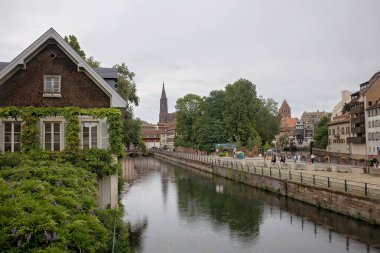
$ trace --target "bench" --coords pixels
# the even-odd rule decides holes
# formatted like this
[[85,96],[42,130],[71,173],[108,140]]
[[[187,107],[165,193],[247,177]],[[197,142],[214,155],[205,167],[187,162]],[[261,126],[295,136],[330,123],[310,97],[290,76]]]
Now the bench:
[[352,171],[352,170],[351,166],[343,165],[337,165],[336,168],[336,172],[351,173]]
[[306,170],[307,168],[306,164],[302,163],[295,163],[294,169],[297,170]]
[[329,165],[327,164],[315,164],[314,169],[316,171],[328,171],[329,169]]

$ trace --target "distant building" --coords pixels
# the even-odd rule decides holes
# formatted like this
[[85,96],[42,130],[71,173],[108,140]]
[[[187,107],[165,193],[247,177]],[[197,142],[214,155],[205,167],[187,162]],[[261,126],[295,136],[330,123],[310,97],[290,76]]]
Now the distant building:
[[291,118],[291,109],[289,105],[285,99],[284,100],[279,110],[279,112],[281,119],[286,118]]
[[295,128],[295,145],[298,146],[303,146],[305,136],[304,127],[304,122],[301,120],[297,120]]
[[146,145],[147,149],[158,148],[160,148],[160,136],[161,130],[159,130],[157,126],[153,124],[151,124],[145,121],[142,121],[141,128],[141,138],[145,145]]
[[159,118],[158,127],[160,128],[164,126],[165,124],[169,123],[175,119],[175,113],[168,113],[168,103],[166,95],[164,83],[163,82],[162,92],[160,100],[160,107]]
[[326,149],[327,152],[331,153],[331,155],[339,157],[350,154],[350,148],[347,142],[347,138],[349,137],[350,133],[350,115],[347,113],[342,115],[333,117],[331,122],[328,125],[328,145]]
[[294,144],[295,137],[295,133],[297,118],[291,118],[291,109],[287,101],[285,100],[284,100],[279,110],[280,118],[280,123],[279,134],[276,138],[279,143],[279,141],[281,136],[288,135],[289,139],[289,143],[291,147],[293,143]]
[[366,137],[365,118],[364,103],[364,99],[363,95],[367,88],[369,83],[365,81],[365,83],[360,84],[360,90],[356,92],[351,95],[350,110],[350,122],[351,130],[350,137],[347,138],[347,142],[350,144],[350,148],[351,158],[358,159],[365,159],[367,154],[366,149]]
[[365,104],[365,113],[366,131],[367,155],[372,157],[373,156],[380,156],[380,72],[376,72],[370,80],[367,89],[363,92]]
[[315,112],[304,112],[301,118],[302,121],[304,126],[304,139],[305,145],[310,145],[310,144],[313,140],[314,135],[318,124],[322,117],[326,117],[330,120],[331,113],[328,113],[324,111],[318,111],[318,110]]
[[341,95],[341,99],[338,103],[333,109],[331,119],[329,124],[328,122],[328,145],[326,151],[332,155],[338,157],[345,156],[350,154],[350,147],[346,139],[350,136],[351,129],[350,124],[350,115],[348,111],[343,113],[343,111],[345,104],[349,104],[351,100],[351,92],[347,91],[342,91]]
[[162,149],[167,150],[173,151],[175,147],[174,144],[175,135],[176,125],[176,121],[174,120],[170,122],[165,124],[166,125],[162,125],[160,137],[160,145]]
[[349,103],[351,100],[351,96],[352,92],[345,90],[341,92],[341,99],[337,105],[334,108],[331,114],[331,118],[343,115],[343,113],[342,112],[345,104],[349,104]]

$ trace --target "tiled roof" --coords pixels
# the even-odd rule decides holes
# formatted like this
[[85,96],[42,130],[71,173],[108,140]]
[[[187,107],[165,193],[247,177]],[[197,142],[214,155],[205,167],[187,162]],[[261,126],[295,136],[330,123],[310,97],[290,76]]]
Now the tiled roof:
[[104,79],[117,79],[118,77],[118,72],[116,68],[93,68],[98,75]]
[[295,127],[297,122],[297,119],[295,118],[282,118],[281,121],[281,126],[284,127]]

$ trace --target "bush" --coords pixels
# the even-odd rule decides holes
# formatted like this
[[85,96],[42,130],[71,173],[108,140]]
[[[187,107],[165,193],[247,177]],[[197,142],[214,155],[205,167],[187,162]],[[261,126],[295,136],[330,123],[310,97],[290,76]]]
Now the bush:
[[11,168],[3,167],[0,171],[0,243],[2,251],[14,251],[19,250],[24,251],[28,249],[39,250],[51,250],[56,249],[70,251],[92,252],[100,249],[105,248],[110,236],[106,229],[97,216],[97,186],[96,175],[83,168],[75,167],[69,164],[54,164],[47,166],[43,165],[31,167],[27,165]]
[[5,154],[0,154],[0,168],[5,167],[15,167],[21,164],[22,159],[20,154],[18,153],[8,152],[3,153]]

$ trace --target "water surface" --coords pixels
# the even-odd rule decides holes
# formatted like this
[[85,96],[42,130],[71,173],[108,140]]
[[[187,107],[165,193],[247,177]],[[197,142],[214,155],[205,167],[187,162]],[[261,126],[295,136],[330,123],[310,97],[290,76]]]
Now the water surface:
[[122,200],[126,210],[125,221],[132,224],[133,236],[133,245],[136,252],[246,252],[275,253],[280,252],[287,253],[301,252],[316,253],[327,252],[331,253],[346,252],[380,252],[380,229],[350,218],[320,209],[316,207],[257,189],[213,175],[152,158],[128,158],[129,169],[125,170],[124,175],[129,187]]

